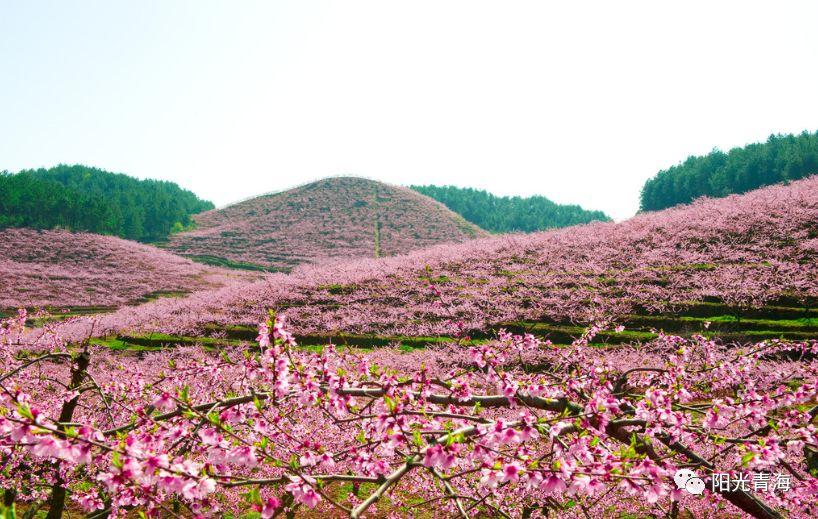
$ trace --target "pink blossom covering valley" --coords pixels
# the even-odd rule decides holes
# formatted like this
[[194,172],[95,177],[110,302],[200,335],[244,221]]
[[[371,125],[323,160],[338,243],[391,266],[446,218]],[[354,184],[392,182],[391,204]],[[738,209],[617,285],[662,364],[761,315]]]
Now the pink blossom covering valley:
[[[349,262],[328,266],[302,267],[290,275],[271,275],[261,282],[235,284],[220,290],[201,292],[183,300],[158,301],[103,321],[103,329],[138,329],[179,334],[201,333],[206,323],[252,324],[263,318],[266,309],[285,310],[294,330],[300,333],[334,331],[382,333],[424,336],[485,329],[486,325],[517,319],[567,320],[584,324],[599,321],[611,321],[635,311],[654,311],[683,308],[705,298],[714,298],[738,309],[760,306],[786,296],[808,306],[818,295],[818,176],[786,186],[777,186],[719,200],[701,200],[689,206],[641,215],[622,223],[599,223],[530,235],[513,235],[442,246],[393,258]],[[447,303],[441,306],[435,292]]]

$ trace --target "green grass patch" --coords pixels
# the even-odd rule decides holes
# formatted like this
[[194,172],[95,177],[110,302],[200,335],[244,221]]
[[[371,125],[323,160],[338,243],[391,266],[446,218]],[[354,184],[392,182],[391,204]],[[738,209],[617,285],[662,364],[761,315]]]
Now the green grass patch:
[[[118,308],[114,306],[107,306],[93,305],[95,306],[56,307],[49,306],[44,308],[27,308],[30,317],[26,320],[26,326],[33,327],[42,327],[45,323],[63,321],[70,318],[86,316],[113,312]],[[9,317],[17,315],[17,309],[6,309],[0,312],[0,317]],[[40,311],[44,312],[44,315],[37,317],[34,316]]]
[[286,268],[275,268],[247,262],[240,262],[216,256],[208,255],[185,255],[183,256],[196,262],[208,265],[231,269],[255,271],[268,272],[288,272],[292,269]]
[[723,332],[750,331],[811,332],[818,332],[818,318],[813,317],[793,319],[777,319],[739,318],[734,315],[722,315],[705,317],[650,315],[630,315],[625,318],[626,326],[638,329],[655,329],[675,333],[687,333],[712,331]]
[[[587,331],[585,327],[545,322],[520,321],[497,324],[494,329],[504,328],[509,332],[517,334],[529,333],[538,336],[545,337],[555,343],[570,343],[583,335]],[[600,332],[591,340],[591,344],[618,344],[634,342],[644,342],[649,341],[657,337],[656,333],[634,330],[626,330],[622,332],[608,331]]]
[[116,351],[158,351],[165,348],[161,346],[150,346],[130,343],[125,340],[127,339],[120,337],[101,337],[97,338],[92,338],[89,342],[94,345],[106,347]]
[[352,293],[356,290],[357,286],[350,284],[351,285],[335,284],[329,284],[327,285],[319,285],[317,288],[321,290],[325,290],[334,295],[347,295]]
[[696,271],[701,270],[713,270],[719,267],[719,264],[707,263],[693,263],[689,264],[672,265],[662,266],[650,267],[646,270],[663,271],[683,271],[692,270]]
[[[348,348],[358,350],[369,350],[380,347],[394,346],[402,351],[407,352],[433,345],[440,345],[457,342],[462,345],[473,345],[483,343],[488,339],[459,340],[446,336],[431,336],[419,337],[366,334],[329,333],[325,334],[304,334],[295,336],[299,348],[309,351],[320,352],[323,347],[331,343],[340,348]],[[253,330],[253,340],[244,339],[170,335],[158,333],[121,335],[92,339],[92,343],[118,350],[130,350],[145,351],[156,350],[179,345],[200,345],[211,350],[229,346],[239,346],[243,344],[253,344],[257,332]],[[249,329],[234,326],[247,334]]]
[[187,291],[159,290],[147,294],[129,303],[130,305],[150,302],[163,298],[180,298],[185,297],[191,293]]
[[741,315],[742,318],[759,319],[785,320],[807,318],[818,318],[818,309],[808,308],[802,306],[792,305],[788,306],[777,304],[755,308],[739,309],[720,302],[707,301],[703,302],[691,302],[687,303],[673,315],[692,317],[713,317],[729,315]]

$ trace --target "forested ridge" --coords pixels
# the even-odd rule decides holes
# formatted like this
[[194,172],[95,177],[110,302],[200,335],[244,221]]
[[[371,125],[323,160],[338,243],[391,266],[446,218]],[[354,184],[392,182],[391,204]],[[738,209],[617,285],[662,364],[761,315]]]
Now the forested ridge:
[[691,156],[683,162],[660,172],[646,182],[642,189],[640,209],[644,211],[658,210],[689,202],[702,196],[721,197],[735,193],[743,193],[764,186],[798,179],[818,173],[818,131],[811,133],[805,131],[798,135],[771,135],[765,143],[754,143],[741,148],[735,148],[726,153],[720,150],[715,150],[705,156]]
[[443,186],[428,185],[424,186],[411,186],[412,189],[440,202],[469,221],[488,231],[496,233],[519,231],[530,232],[552,228],[558,228],[595,221],[611,221],[603,211],[586,210],[577,205],[561,205],[539,195],[524,198],[519,196],[507,197],[497,196],[482,190],[452,186]]
[[126,175],[80,165],[59,165],[48,169],[24,170],[17,173],[0,172],[0,228],[13,227],[26,227],[44,229],[58,228],[112,235],[145,242],[165,240],[171,232],[184,230],[192,225],[190,215],[214,208],[212,203],[200,199],[193,193],[172,182],[156,180],[141,180]]

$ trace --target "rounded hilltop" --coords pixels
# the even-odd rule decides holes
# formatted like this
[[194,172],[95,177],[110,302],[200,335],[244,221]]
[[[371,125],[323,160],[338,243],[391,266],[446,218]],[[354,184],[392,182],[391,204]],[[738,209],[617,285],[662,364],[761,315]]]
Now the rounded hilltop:
[[438,202],[409,189],[358,177],[343,176],[324,179],[278,193],[263,195],[222,208],[195,215],[196,230],[173,235],[165,247],[179,254],[198,260],[227,266],[286,271],[301,263],[315,263],[329,259],[388,256],[447,242],[460,242],[488,235],[485,231],[470,223]]

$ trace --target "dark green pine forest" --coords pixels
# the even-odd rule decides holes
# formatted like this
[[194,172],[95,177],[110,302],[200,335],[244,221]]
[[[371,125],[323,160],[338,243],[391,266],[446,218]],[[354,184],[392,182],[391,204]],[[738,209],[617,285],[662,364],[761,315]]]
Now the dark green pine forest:
[[192,224],[191,215],[214,208],[212,203],[200,199],[193,193],[169,181],[143,180],[82,165],[60,165],[49,169],[24,170],[17,173],[0,172],[0,227],[28,227],[44,229],[58,228],[119,236],[127,239],[149,242],[165,240],[170,233],[189,228]]
[[658,210],[690,202],[702,196],[721,197],[736,193],[743,193],[764,186],[798,179],[818,173],[818,133],[804,132],[798,135],[771,135],[765,143],[756,143],[740,148],[735,148],[726,153],[717,149],[704,156],[692,156],[683,162],[660,172],[646,182],[641,191],[641,211]]
[[586,210],[577,205],[565,205],[557,204],[547,198],[537,195],[525,198],[517,196],[509,197],[496,196],[483,190],[450,186],[428,186],[410,186],[413,190],[437,200],[469,221],[488,231],[497,233],[521,231],[528,232],[563,227],[595,221],[611,221],[604,212]]

